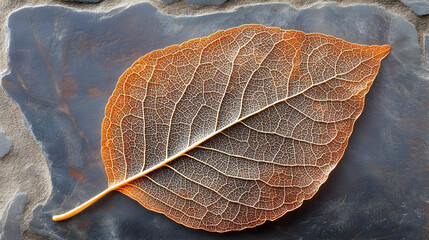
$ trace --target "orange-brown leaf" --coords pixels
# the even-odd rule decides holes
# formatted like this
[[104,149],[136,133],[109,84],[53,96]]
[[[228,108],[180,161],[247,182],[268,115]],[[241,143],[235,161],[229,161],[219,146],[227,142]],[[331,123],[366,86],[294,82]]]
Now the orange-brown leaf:
[[139,59],[121,77],[106,107],[106,113],[102,127],[102,156],[106,169],[110,189],[115,189],[134,199],[147,208],[164,214],[168,217],[189,227],[221,232],[236,230],[257,226],[268,220],[274,220],[295,209],[314,195],[343,155],[355,121],[363,110],[364,98],[377,74],[381,60],[391,51],[389,46],[369,46],[349,43],[343,40],[321,34],[308,34],[298,31],[289,31],[257,25],[244,25],[152,52]]

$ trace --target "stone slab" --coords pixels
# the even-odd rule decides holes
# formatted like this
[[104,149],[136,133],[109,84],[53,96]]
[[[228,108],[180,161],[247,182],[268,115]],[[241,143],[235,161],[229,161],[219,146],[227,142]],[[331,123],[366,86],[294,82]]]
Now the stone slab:
[[25,206],[27,202],[27,194],[23,193],[18,190],[15,193],[12,199],[8,203],[0,219],[0,240],[10,240],[12,239],[17,240],[22,239],[23,226],[24,222],[23,217],[23,213]]
[[[94,13],[53,6],[25,8],[11,14],[8,24],[9,38],[9,71],[2,80],[3,86],[19,105],[26,120],[27,126],[43,150],[51,173],[53,190],[47,204],[34,208],[34,216],[30,223],[30,229],[38,234],[58,239],[219,239],[301,238],[308,239],[362,239],[387,237],[394,239],[420,239],[427,235],[426,225],[428,218],[426,208],[429,194],[426,145],[429,141],[427,124],[428,108],[428,70],[422,67],[416,31],[413,25],[401,18],[373,5],[360,5],[341,7],[335,4],[314,5],[309,8],[298,10],[286,4],[260,4],[241,7],[232,12],[186,17],[175,17],[161,13],[147,2],[132,7],[116,9],[106,13]],[[136,60],[150,51],[198,37],[210,35],[216,31],[250,23],[255,23],[308,32],[320,32],[352,42],[364,44],[390,44],[393,50],[382,63],[379,74],[367,97],[364,112],[357,122],[344,157],[314,198],[306,202],[298,209],[273,222],[268,222],[257,228],[223,234],[217,234],[187,228],[170,220],[164,216],[147,210],[131,199],[117,192],[111,193],[83,212],[64,222],[52,222],[51,217],[77,206],[106,188],[107,181],[100,155],[100,128],[106,103],[115,86],[118,77]]]
[[12,146],[10,141],[5,135],[3,131],[0,131],[0,158],[1,158],[7,154],[8,153],[9,153],[11,146]]
[[402,3],[409,7],[411,7],[412,11],[421,16],[429,14],[429,0],[400,0]]

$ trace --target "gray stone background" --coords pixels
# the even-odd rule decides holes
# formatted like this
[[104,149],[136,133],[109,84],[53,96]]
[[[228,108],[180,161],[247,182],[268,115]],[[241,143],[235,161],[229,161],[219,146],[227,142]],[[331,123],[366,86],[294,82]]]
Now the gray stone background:
[[[0,239],[13,239],[14,236],[1,235],[6,226],[17,228],[17,232],[23,232],[23,239],[44,239],[28,230],[28,221],[32,216],[32,211],[36,205],[41,204],[45,202],[52,188],[48,169],[45,158],[39,146],[24,126],[24,120],[16,103],[8,96],[4,90],[0,87],[0,213],[4,213],[0,221]],[[384,8],[389,12],[399,15],[415,26],[418,33],[418,39],[421,50],[421,59],[428,64],[429,54],[424,50],[429,51],[429,15],[421,15],[429,12],[429,0],[360,0],[356,1],[348,0],[344,1],[332,1],[338,2],[340,7],[361,4],[374,4]],[[1,27],[0,36],[0,72],[4,72],[7,68],[6,43],[6,32],[4,28],[8,17],[11,12],[25,6],[48,5],[60,5],[73,8],[98,12],[103,11],[108,11],[116,7],[132,5],[144,1],[134,0],[127,1],[121,0],[104,0],[98,3],[83,3],[47,0],[29,0],[25,1],[3,0],[0,3],[1,14],[0,23]],[[164,13],[177,16],[186,15],[199,15],[205,13],[231,11],[240,6],[261,2],[275,2],[271,1],[231,0],[219,6],[211,6],[191,5],[183,1],[166,4],[161,1],[148,1]],[[286,2],[298,9],[305,8],[322,1],[312,0],[276,1],[277,2]],[[13,219],[23,224],[18,226],[6,221],[10,215],[17,216]],[[11,146],[9,151],[9,141]]]

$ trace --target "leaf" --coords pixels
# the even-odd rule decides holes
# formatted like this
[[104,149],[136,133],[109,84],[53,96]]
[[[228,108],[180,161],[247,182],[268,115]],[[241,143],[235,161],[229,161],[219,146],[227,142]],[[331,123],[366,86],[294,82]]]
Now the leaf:
[[287,31],[277,28],[268,28],[261,25],[244,25],[152,52],[139,59],[121,77],[106,107],[106,113],[102,126],[102,156],[106,169],[109,188],[82,205],[62,215],[54,216],[54,220],[63,220],[76,214],[112,190],[117,190],[134,199],[147,208],[159,212],[176,221],[189,227],[221,232],[236,230],[257,226],[268,220],[274,220],[299,207],[304,200],[311,198],[325,181],[344,153],[354,123],[363,110],[364,98],[379,70],[380,62],[390,51],[390,46],[370,46],[354,44],[324,34],[308,34],[298,31]]

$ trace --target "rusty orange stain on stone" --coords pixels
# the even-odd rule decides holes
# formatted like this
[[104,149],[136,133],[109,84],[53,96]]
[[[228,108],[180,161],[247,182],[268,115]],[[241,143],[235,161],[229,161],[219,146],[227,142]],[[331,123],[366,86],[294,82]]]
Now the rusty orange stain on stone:
[[19,89],[18,85],[14,84],[14,83],[7,80],[8,79],[3,78],[2,81],[3,79],[3,83],[4,87],[12,89],[14,92],[18,92],[19,90]]
[[91,226],[91,223],[87,220],[83,220],[79,222],[78,229],[82,229],[80,230],[87,228]]
[[91,99],[100,97],[102,94],[101,95],[101,90],[95,87],[88,87],[87,90]]
[[70,113],[68,105],[62,100],[57,104],[57,110],[60,112],[64,113],[72,118],[71,114]]
[[79,172],[73,169],[74,168],[69,168],[69,173],[70,171],[71,176],[79,182],[83,182],[86,181],[86,180],[83,175]]
[[65,76],[63,77],[62,86],[62,95],[65,97],[72,97],[76,96],[76,89],[78,85],[75,79],[69,76]]

